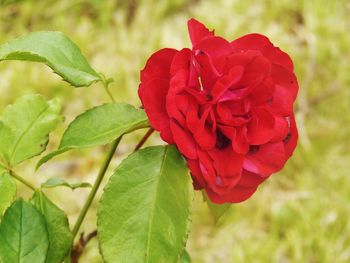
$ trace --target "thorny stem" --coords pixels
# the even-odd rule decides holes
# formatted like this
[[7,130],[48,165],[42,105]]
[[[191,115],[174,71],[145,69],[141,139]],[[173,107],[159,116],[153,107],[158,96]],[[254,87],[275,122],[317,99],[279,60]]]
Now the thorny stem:
[[76,222],[72,231],[73,236],[73,240],[75,238],[80,228],[82,223],[85,218],[88,211],[94,199],[103,179],[114,154],[119,144],[122,137],[119,137],[111,146],[107,154],[105,159],[102,164],[101,168],[96,179],[94,183],[91,191],[84,205]]
[[152,134],[154,131],[154,129],[153,128],[149,128],[149,130],[147,132],[137,145],[134,150],[134,152],[135,152],[140,149]]
[[[97,236],[97,230],[95,230],[88,234],[85,238],[83,234],[82,234],[79,240],[79,241],[74,247],[71,254],[72,259],[71,263],[76,263],[79,258],[83,252],[84,249],[91,239],[92,239]],[[137,145],[134,150],[134,152],[135,152],[140,149],[154,131],[154,129],[150,128]],[[79,228],[78,226],[74,228],[73,233],[74,237],[77,235]]]

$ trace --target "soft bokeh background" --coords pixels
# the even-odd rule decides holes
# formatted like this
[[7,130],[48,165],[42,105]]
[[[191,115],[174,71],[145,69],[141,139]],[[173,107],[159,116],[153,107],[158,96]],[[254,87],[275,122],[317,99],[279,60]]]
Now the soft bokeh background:
[[[295,107],[300,136],[298,148],[284,170],[262,185],[255,195],[248,201],[231,207],[228,212],[216,225],[200,194],[196,195],[192,230],[187,247],[194,263],[267,262],[287,263],[292,262],[350,262],[350,90],[350,1],[344,0],[267,0],[263,1],[213,0],[180,0],[166,1],[144,0],[117,1],[109,0],[52,0],[40,1],[36,0],[18,1],[0,0],[0,43],[36,30],[59,30],[71,37],[80,47],[95,69],[115,79],[111,89],[119,101],[125,101],[138,106],[137,90],[139,79],[139,71],[153,52],[162,47],[180,48],[190,45],[186,25],[187,18],[194,17],[202,21],[219,35],[232,39],[251,32],[264,33],[277,45],[290,54],[293,59],[301,90]],[[1,62],[0,67],[0,110],[21,95],[29,93],[41,93],[47,98],[59,97],[63,104],[63,114],[67,119],[52,136],[48,151],[56,147],[67,124],[77,115],[87,108],[109,101],[99,83],[87,88],[75,89],[63,82],[46,67],[39,64],[19,62]],[[53,160],[35,174],[33,167],[36,160],[19,168],[19,172],[37,185],[53,175],[65,178],[71,182],[82,181],[93,182],[106,147],[67,154]],[[87,194],[87,189],[72,191],[65,189],[54,189],[45,191],[57,204],[68,212],[70,222],[74,223]],[[125,138],[112,166],[112,170],[123,156],[127,155],[142,136],[143,131]],[[80,262],[101,262],[98,252],[96,239],[89,244]],[[95,229],[96,202],[83,227],[85,233]],[[28,197],[30,193],[21,186],[20,195]],[[157,135],[153,135],[150,143],[161,143]]]

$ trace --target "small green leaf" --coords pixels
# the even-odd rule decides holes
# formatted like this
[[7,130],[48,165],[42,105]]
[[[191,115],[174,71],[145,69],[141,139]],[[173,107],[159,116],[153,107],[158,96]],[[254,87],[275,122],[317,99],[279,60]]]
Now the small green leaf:
[[61,141],[59,148],[55,151],[42,158],[38,163],[37,168],[55,156],[72,149],[78,149],[91,147],[108,144],[122,135],[138,129],[148,127],[149,125],[147,117],[143,110],[134,108],[133,106],[123,103],[114,103],[110,104],[106,104],[93,108],[78,116],[69,126],[65,132]]
[[48,232],[49,246],[45,263],[61,263],[70,250],[72,245],[73,237],[70,231],[67,217],[63,211],[59,208],[52,202],[41,192],[37,191],[34,195],[31,201],[40,212],[44,215]]
[[60,106],[58,100],[52,100],[48,102],[40,95],[26,95],[16,101],[15,104],[7,106],[0,118],[0,143],[0,152],[2,157],[5,162],[12,166],[14,166],[25,160],[40,154],[45,150],[48,142],[48,136],[51,131],[55,129],[60,119],[59,113],[60,111]]
[[93,186],[91,184],[86,182],[76,183],[69,183],[64,180],[65,179],[57,178],[49,178],[45,183],[41,184],[41,187],[44,188],[52,188],[62,186],[70,188],[73,190],[77,189],[78,188],[88,188]]
[[192,261],[190,256],[188,252],[186,251],[188,250],[184,250],[184,252],[181,258],[178,263],[191,263]]
[[104,191],[98,213],[98,229],[100,246],[105,262],[109,263],[118,262],[177,263],[184,249],[189,229],[191,208],[192,208],[193,193],[192,184],[185,161],[174,146],[159,146],[146,148],[131,155],[122,163],[111,178]]
[[60,32],[41,31],[31,33],[21,38],[16,39],[2,45],[0,45],[0,61],[5,60],[21,60],[46,63],[54,72],[61,76],[64,80],[77,87],[88,86],[93,82],[101,80],[99,75],[89,64],[81,52],[78,46],[62,33]]
[[0,170],[0,219],[1,219],[4,212],[11,204],[13,201],[16,195],[16,185],[12,177],[6,172],[1,172]]
[[40,263],[45,263],[49,245],[48,234],[44,218],[38,210],[31,204],[20,199],[15,202],[6,212],[3,218],[3,220],[0,226],[0,256],[4,263],[27,263],[31,262]]
[[211,201],[205,191],[203,190],[202,192],[204,201],[206,202],[210,211],[214,218],[216,224],[222,216],[228,211],[231,206],[232,205],[228,203],[224,204],[216,204]]

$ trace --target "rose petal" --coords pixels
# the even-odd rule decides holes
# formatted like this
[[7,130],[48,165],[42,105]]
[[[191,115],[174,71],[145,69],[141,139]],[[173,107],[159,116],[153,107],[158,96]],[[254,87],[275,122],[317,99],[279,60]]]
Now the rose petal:
[[228,55],[232,53],[232,48],[229,42],[224,39],[220,37],[214,37],[206,38],[194,46],[193,49],[194,54],[199,54],[202,52],[208,55],[212,60],[218,72],[222,72],[225,66],[226,58]]
[[233,47],[236,51],[249,50],[258,50],[262,52],[264,56],[274,63],[282,66],[292,72],[293,70],[293,64],[290,58],[286,53],[282,51],[277,47],[274,46],[267,37],[260,34],[252,33],[254,34],[249,34],[235,40],[231,43]]
[[290,130],[288,135],[287,136],[284,140],[284,142],[286,158],[289,158],[293,153],[296,147],[298,139],[298,132],[294,116],[290,116],[289,119]]
[[170,73],[169,75],[171,63],[174,56],[178,51],[174,49],[168,48],[164,48],[154,53],[148,60],[146,64],[144,69],[141,72],[141,84],[139,88],[139,96],[142,101],[143,94],[142,96],[143,90],[144,89],[143,84],[155,78],[160,78],[169,79],[170,77]]
[[188,20],[188,29],[191,41],[193,46],[197,45],[199,42],[209,37],[214,36],[214,33],[209,31],[204,25],[197,20],[192,18],[193,19]]
[[286,158],[284,144],[281,142],[277,143],[270,143],[259,146],[257,152],[247,155],[244,160],[243,164],[243,168],[246,170],[264,177],[268,176],[282,169],[287,159]]
[[166,96],[168,91],[169,85],[168,80],[155,78],[143,84],[143,88],[144,87],[142,100],[145,110],[150,122],[151,126],[156,130],[160,132],[160,135],[163,140],[171,144],[174,143],[172,134],[169,125],[169,117],[166,110]]
[[248,131],[247,133],[248,139],[250,144],[257,145],[265,144],[266,143],[272,139],[274,135],[274,131],[275,119],[273,115],[267,110],[264,108],[260,107],[258,108],[254,108],[252,111],[252,119],[250,123],[249,123],[247,127]]
[[211,91],[212,99],[213,97],[213,102],[217,102],[224,92],[230,88],[239,81],[242,77],[244,71],[244,67],[238,66],[231,69],[228,74],[223,76],[219,79],[217,81],[213,87]]
[[192,136],[189,131],[186,130],[182,127],[174,120],[172,119],[170,122],[170,128],[172,132],[174,141],[178,148],[181,153],[185,156],[190,159],[196,159],[197,157],[197,146]]
[[243,187],[234,187],[228,191],[224,194],[219,194],[211,190],[210,188],[206,188],[206,193],[207,191],[208,196],[212,202],[217,204],[232,203],[239,203],[245,201],[255,193],[257,189],[256,187],[249,188]]

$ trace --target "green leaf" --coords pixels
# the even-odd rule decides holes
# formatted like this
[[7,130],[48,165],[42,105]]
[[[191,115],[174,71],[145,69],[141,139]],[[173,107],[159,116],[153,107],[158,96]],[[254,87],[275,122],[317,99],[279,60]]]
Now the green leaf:
[[0,220],[5,210],[10,206],[14,199],[16,195],[16,185],[13,179],[8,173],[9,172],[1,172],[0,170]]
[[49,244],[48,235],[44,218],[38,210],[31,204],[20,199],[15,202],[6,212],[3,218],[3,220],[0,226],[0,256],[4,263],[27,263],[31,262],[40,263],[45,263]]
[[93,82],[101,80],[99,75],[89,64],[81,52],[78,46],[62,33],[58,32],[43,31],[41,32],[33,32],[21,38],[16,39],[2,45],[0,45],[0,61],[5,60],[20,60],[37,62],[41,62],[47,64],[56,73],[72,85],[77,87],[88,86]]
[[184,250],[184,252],[180,260],[179,259],[179,263],[191,263],[192,261],[190,256],[188,252],[186,251],[188,250]]
[[55,151],[42,158],[38,163],[37,168],[55,156],[72,149],[78,149],[91,147],[108,144],[122,135],[138,129],[148,127],[149,125],[147,117],[143,110],[134,108],[133,106],[123,103],[114,103],[110,104],[106,104],[93,108],[78,116],[69,126],[65,132],[61,141],[59,148]]
[[59,113],[60,111],[60,106],[58,100],[52,100],[48,102],[40,95],[26,95],[17,100],[14,104],[6,107],[0,119],[1,124],[0,127],[0,153],[5,162],[12,166],[16,165],[23,161],[32,157],[38,155],[44,151],[48,142],[48,136],[51,131],[55,129],[60,119]]
[[70,231],[67,217],[63,211],[59,208],[52,202],[41,192],[37,191],[33,196],[31,201],[35,206],[44,216],[46,220],[46,224],[48,232],[49,246],[45,263],[61,263],[70,250],[73,241],[73,237],[71,231]]
[[45,183],[41,184],[41,187],[44,188],[52,188],[62,186],[70,188],[73,190],[77,189],[78,188],[88,188],[93,186],[91,184],[86,182],[76,183],[69,183],[64,180],[65,179],[57,178],[49,178]]
[[228,211],[231,206],[232,205],[228,203],[224,204],[216,204],[211,201],[205,191],[202,191],[204,201],[206,202],[210,211],[214,218],[216,224],[222,216]]
[[122,163],[111,178],[104,191],[98,213],[98,236],[103,257],[107,263],[119,262],[176,263],[182,254],[188,235],[193,196],[192,182],[185,161],[174,146],[158,146],[146,148],[131,155]]

